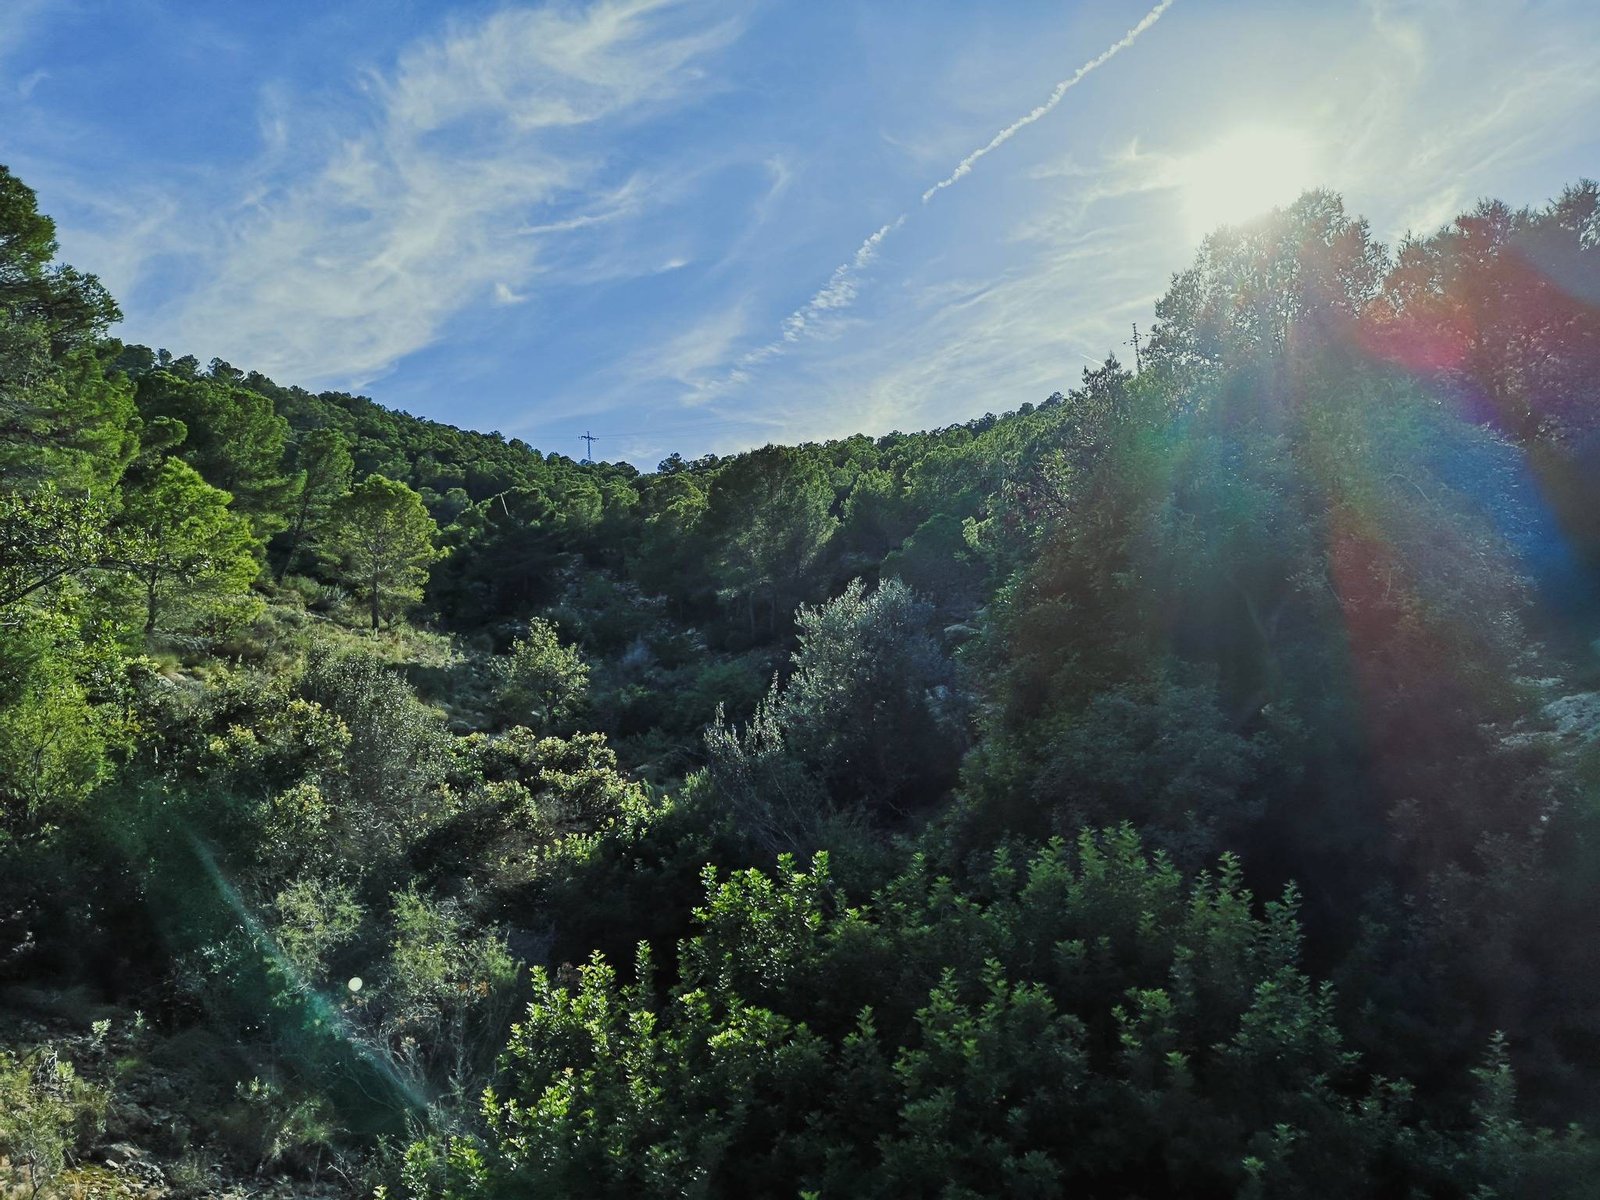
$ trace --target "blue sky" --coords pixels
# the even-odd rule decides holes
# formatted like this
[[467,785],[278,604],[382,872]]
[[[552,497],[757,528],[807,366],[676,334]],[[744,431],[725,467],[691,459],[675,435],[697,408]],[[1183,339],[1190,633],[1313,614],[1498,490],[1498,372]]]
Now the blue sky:
[[595,455],[650,465],[666,454],[934,426],[1044,398],[1124,342],[1220,212],[1245,217],[1309,184],[1336,187],[1385,240],[1433,228],[1482,195],[1535,204],[1600,166],[1600,5],[1499,0],[1202,0],[1065,2],[616,0],[589,3],[9,0],[0,9],[0,158],[37,189],[71,263],[100,274],[126,310],[121,337],[263,371],[282,382],[363,391],[387,405],[578,455],[584,428],[602,436]]

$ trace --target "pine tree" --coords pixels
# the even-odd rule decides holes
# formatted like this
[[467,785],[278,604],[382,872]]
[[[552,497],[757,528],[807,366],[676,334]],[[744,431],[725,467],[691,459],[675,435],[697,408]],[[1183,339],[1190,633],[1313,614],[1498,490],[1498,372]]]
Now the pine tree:
[[286,544],[276,576],[280,581],[291,567],[307,541],[326,523],[334,507],[350,488],[353,464],[347,441],[340,431],[333,429],[319,429],[307,434],[296,449],[295,461],[300,477],[300,488],[292,509],[285,537]]
[[384,609],[392,610],[419,599],[428,577],[428,566],[439,556],[433,545],[437,527],[418,493],[404,483],[375,474],[369,476],[338,503],[333,514],[332,544],[343,559],[343,577],[364,595],[369,606],[371,628],[377,629]]
[[70,493],[109,490],[133,454],[136,444],[133,408],[126,384],[104,376],[96,348],[109,325],[121,317],[115,303],[95,278],[51,261],[57,248],[53,221],[37,212],[35,193],[0,165],[0,475],[9,489],[26,490],[48,480]]
[[167,458],[156,470],[148,485],[129,492],[111,556],[112,562],[139,583],[145,614],[144,631],[147,636],[156,631],[163,610],[179,591],[186,602],[225,600],[245,594],[258,571],[257,546],[247,519],[231,510],[229,494],[208,484],[195,470],[179,459]]

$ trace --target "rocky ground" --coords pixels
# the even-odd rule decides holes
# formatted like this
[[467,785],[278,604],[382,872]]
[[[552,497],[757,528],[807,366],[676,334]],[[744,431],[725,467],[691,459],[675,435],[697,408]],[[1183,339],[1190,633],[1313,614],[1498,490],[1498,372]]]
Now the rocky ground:
[[250,1063],[221,1037],[197,1028],[169,1034],[152,1030],[140,1015],[101,1005],[81,994],[13,987],[0,989],[0,1047],[15,1061],[34,1065],[69,1062],[92,1111],[68,1138],[63,1163],[30,1176],[28,1161],[0,1156],[0,1200],[53,1197],[158,1200],[213,1196],[229,1200],[308,1200],[359,1195],[365,1190],[341,1173],[341,1163],[292,1142],[307,1131],[294,1128],[288,1114],[274,1110],[270,1094],[250,1088]]

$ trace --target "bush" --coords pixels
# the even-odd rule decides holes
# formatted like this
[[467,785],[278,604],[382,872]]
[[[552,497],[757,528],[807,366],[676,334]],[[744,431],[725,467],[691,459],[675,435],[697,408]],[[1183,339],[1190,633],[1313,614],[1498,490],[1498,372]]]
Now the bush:
[[531,623],[527,634],[514,642],[508,660],[501,666],[502,676],[498,699],[499,714],[509,723],[522,724],[541,732],[550,732],[563,725],[581,708],[587,693],[589,670],[576,649],[562,644],[555,628],[550,622],[536,618]]
[[52,1048],[42,1047],[22,1057],[0,1049],[0,1156],[7,1160],[11,1172],[36,1196],[64,1169],[73,1154],[103,1128],[109,1096],[105,1090],[80,1078],[71,1063],[61,1059]]
[[332,951],[351,940],[360,930],[363,912],[348,885],[305,877],[292,883],[278,893],[273,902],[272,931],[284,963],[293,970],[298,981],[304,985],[313,985],[323,977],[328,956]]
[[813,1189],[824,1195],[1453,1195],[1480,1165],[1467,1140],[1460,1161],[1405,1112],[1410,1089],[1362,1076],[1335,1023],[1333,993],[1301,972],[1295,893],[1258,909],[1233,859],[1190,880],[1125,827],[1044,848],[1024,863],[998,853],[985,876],[959,885],[917,860],[865,907],[844,904],[822,854],[806,869],[785,857],[774,871],[707,872],[696,932],[678,945],[679,980],[662,999],[643,950],[632,985],[599,956],[577,971],[533,972],[533,1000],[507,1047],[502,1077],[484,1099],[488,1136],[418,1144],[411,1181],[425,1196],[768,1195]]
[[480,1084],[495,1055],[509,1019],[511,1000],[519,969],[501,936],[475,927],[458,905],[423,895],[414,886],[392,896],[393,939],[382,978],[374,989],[359,993],[359,1005],[394,1064],[417,1084],[430,1084],[458,1097]]
[[442,714],[419,700],[411,686],[374,656],[363,652],[315,657],[307,670],[304,688],[307,697],[336,716],[348,732],[342,783],[348,799],[340,808],[339,835],[351,858],[366,860],[395,853],[441,805],[441,793],[454,748]]
[[327,1107],[315,1096],[291,1093],[274,1082],[257,1077],[237,1085],[233,1101],[220,1112],[218,1126],[228,1153],[239,1165],[256,1172],[278,1168],[311,1171],[331,1145],[335,1132]]
[[707,736],[708,775],[757,837],[778,851],[815,847],[816,824],[832,811],[858,809],[877,820],[932,803],[953,781],[967,735],[965,717],[950,662],[926,628],[932,609],[893,579],[868,595],[858,579],[834,602],[798,611],[799,643],[788,682],[774,685],[742,732],[730,728],[720,716]]

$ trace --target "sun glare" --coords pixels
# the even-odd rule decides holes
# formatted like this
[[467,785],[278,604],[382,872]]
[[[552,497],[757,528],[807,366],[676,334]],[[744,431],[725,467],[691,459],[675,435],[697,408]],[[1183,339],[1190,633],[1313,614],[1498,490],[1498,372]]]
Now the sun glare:
[[1185,215],[1191,234],[1198,239],[1223,224],[1238,224],[1291,201],[1316,182],[1311,148],[1305,138],[1290,130],[1275,128],[1248,128],[1235,131],[1223,139],[1182,159],[1175,179],[1181,190]]

